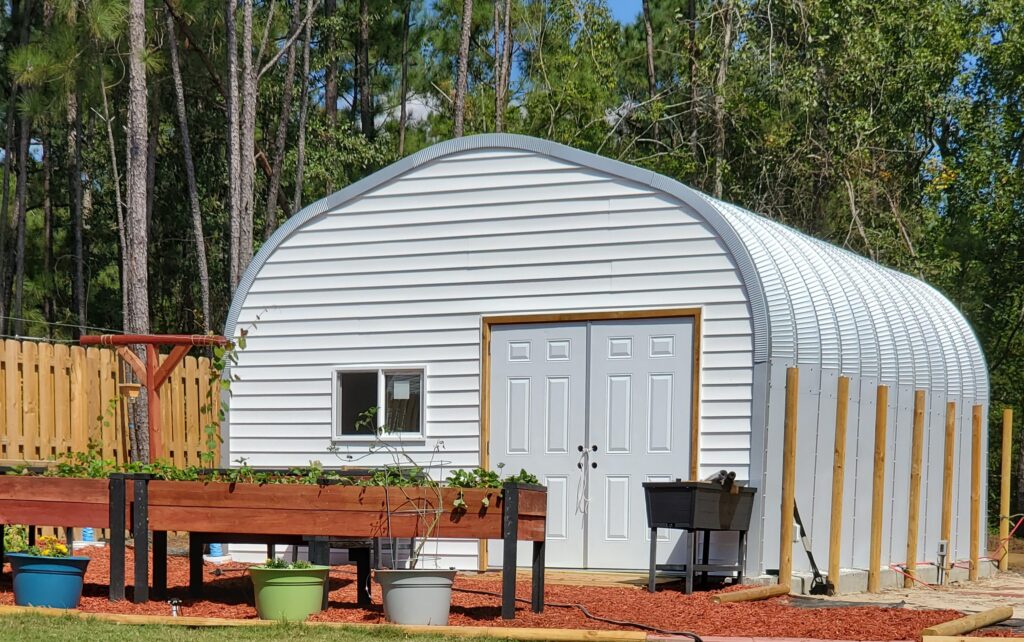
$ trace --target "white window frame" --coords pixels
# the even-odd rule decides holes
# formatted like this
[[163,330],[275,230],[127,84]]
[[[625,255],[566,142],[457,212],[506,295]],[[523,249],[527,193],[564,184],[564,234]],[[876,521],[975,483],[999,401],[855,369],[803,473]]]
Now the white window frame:
[[[423,364],[392,364],[371,363],[367,364],[350,364],[334,366],[331,372],[331,442],[358,443],[367,443],[379,440],[383,441],[424,442],[426,435],[426,397],[427,367]],[[340,384],[340,375],[344,373],[367,373],[376,371],[378,379],[377,388],[377,429],[386,425],[386,396],[385,375],[396,374],[415,374],[421,376],[420,407],[420,428],[418,432],[399,432],[376,435],[348,435],[342,434],[339,420],[341,407]]]

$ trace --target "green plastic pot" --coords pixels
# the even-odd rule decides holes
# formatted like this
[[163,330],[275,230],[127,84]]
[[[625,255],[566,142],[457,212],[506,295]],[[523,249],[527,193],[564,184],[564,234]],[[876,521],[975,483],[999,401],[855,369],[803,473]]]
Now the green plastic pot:
[[274,568],[255,566],[249,569],[254,587],[256,609],[261,619],[294,622],[305,621],[310,615],[321,611],[324,585],[328,575],[329,566],[315,565],[307,568],[296,569]]

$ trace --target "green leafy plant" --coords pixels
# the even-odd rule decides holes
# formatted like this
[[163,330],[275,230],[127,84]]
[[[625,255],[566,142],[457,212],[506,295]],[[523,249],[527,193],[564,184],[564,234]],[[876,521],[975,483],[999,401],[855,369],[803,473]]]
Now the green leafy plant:
[[313,567],[313,564],[305,560],[299,560],[292,562],[288,562],[281,558],[268,558],[261,566],[262,568],[271,569],[294,570],[308,569]]
[[58,558],[69,557],[71,553],[68,546],[56,537],[47,535],[39,538],[36,545],[32,546],[27,546],[27,538],[22,549],[8,549],[12,552],[21,552],[29,555]]
[[13,552],[25,550],[28,546],[28,531],[26,525],[9,525],[5,527],[3,538],[4,550]]

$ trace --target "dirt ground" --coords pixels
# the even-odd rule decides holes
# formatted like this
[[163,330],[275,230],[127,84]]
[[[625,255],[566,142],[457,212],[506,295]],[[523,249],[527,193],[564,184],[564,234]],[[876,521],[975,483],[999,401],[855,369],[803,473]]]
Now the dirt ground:
[[844,595],[831,598],[821,597],[801,598],[801,601],[831,603],[837,605],[865,605],[917,609],[951,609],[967,613],[977,612],[999,606],[1013,606],[1015,616],[997,628],[1012,630],[1013,635],[1024,636],[1024,565],[1024,554],[1014,554],[1017,568],[1013,570],[970,583],[955,582],[947,586],[937,587],[920,586],[910,589],[886,589],[877,594],[860,594]]

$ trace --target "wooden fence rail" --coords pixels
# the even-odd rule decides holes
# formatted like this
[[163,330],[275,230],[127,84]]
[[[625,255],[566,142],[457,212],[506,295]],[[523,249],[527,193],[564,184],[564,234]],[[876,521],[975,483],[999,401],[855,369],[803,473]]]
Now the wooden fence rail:
[[[91,438],[97,442],[104,457],[124,462],[129,454],[128,411],[133,399],[119,391],[125,379],[125,366],[113,350],[43,342],[0,340],[0,459],[8,462],[49,460],[61,453],[85,451]],[[200,455],[207,450],[204,428],[216,418],[220,392],[216,388],[210,396],[210,359],[189,356],[173,371],[164,390],[162,407],[167,458],[178,466],[201,464]]]

